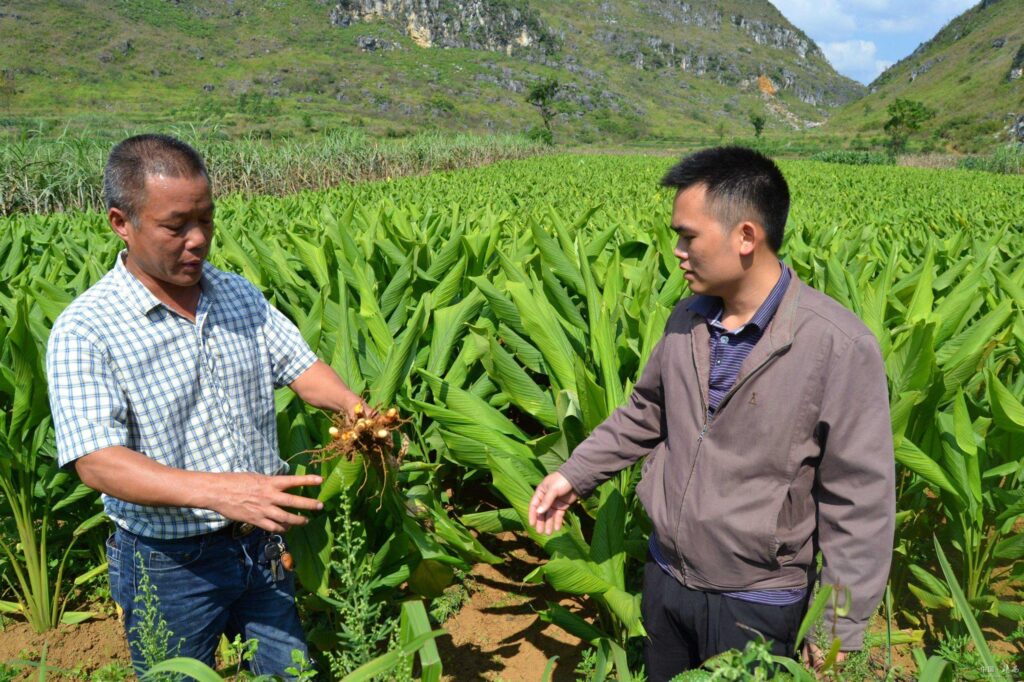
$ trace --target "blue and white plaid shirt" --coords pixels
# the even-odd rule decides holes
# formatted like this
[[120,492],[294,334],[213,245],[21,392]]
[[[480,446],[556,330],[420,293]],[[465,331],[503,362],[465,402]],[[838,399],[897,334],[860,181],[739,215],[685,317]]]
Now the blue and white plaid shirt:
[[[291,383],[317,360],[295,325],[269,304],[258,289],[242,277],[204,265],[195,323],[171,311],[125,268],[120,254],[114,268],[73,302],[57,319],[49,339],[46,357],[51,409],[56,432],[59,463],[63,466],[87,454],[111,446],[125,446],[167,466],[192,471],[282,473],[288,469],[278,452],[274,390]],[[207,509],[139,506],[104,494],[105,512],[121,527],[136,534],[160,538],[178,538],[210,532],[228,524],[227,518]]]

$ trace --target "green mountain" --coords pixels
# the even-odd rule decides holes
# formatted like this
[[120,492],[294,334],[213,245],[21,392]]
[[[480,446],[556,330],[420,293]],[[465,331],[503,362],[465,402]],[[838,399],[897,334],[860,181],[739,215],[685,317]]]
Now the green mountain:
[[797,130],[822,123],[834,109],[863,95],[864,87],[834,72],[815,43],[764,0],[561,0],[555,3],[538,0],[301,0],[268,2],[264,0],[9,0],[0,5],[0,123],[8,132],[49,121],[50,126],[70,119],[96,128],[192,121],[228,132],[253,129],[274,137],[335,126],[357,125],[375,132],[398,134],[419,129],[512,132],[540,125],[539,112],[525,100],[531,86],[550,78],[559,81],[553,126],[557,138],[586,141],[692,137],[752,132],[751,115],[765,116],[768,131]]
[[935,111],[935,117],[926,123],[917,137],[929,138],[938,146],[947,146],[958,151],[975,152],[1015,138],[1024,141],[1024,3],[1020,0],[985,0],[951,21],[930,40],[922,44],[910,55],[888,69],[869,85],[869,94],[835,113],[823,130],[834,133],[843,131],[870,134],[880,133],[887,118],[886,109],[897,97],[919,101]]

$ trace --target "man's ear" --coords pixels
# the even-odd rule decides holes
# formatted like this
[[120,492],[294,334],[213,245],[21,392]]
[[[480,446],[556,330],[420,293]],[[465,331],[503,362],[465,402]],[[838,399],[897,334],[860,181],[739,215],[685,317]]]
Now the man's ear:
[[134,228],[123,210],[112,206],[108,211],[108,221],[112,229],[122,240],[126,240],[128,231]]
[[740,255],[747,256],[753,254],[758,242],[765,240],[765,234],[763,228],[753,222],[747,221],[743,221],[738,225],[737,230],[739,241]]

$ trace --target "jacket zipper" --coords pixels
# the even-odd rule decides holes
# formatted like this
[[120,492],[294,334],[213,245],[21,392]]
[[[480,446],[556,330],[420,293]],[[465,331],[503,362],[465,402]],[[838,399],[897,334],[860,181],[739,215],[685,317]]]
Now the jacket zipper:
[[[687,481],[680,499],[679,514],[675,536],[672,538],[672,542],[680,559],[680,570],[685,584],[688,584],[686,565],[682,559],[682,555],[676,542],[683,513],[683,504],[693,478],[693,472],[700,455],[701,446],[714,418],[710,415],[708,406],[704,398],[703,387],[699,387],[699,394],[704,414],[704,418],[701,431],[697,439],[696,448]],[[790,343],[775,350],[761,363],[750,372],[742,381],[736,382],[723,398],[716,411],[715,416],[719,414],[737,390],[741,387],[772,360],[788,348]],[[699,376],[696,365],[696,360],[691,351],[691,356],[695,372]]]

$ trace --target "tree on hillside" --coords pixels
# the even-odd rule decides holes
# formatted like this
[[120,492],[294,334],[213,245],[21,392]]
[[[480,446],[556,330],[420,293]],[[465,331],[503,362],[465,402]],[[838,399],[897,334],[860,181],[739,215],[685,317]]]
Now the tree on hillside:
[[898,98],[888,106],[887,111],[890,118],[884,125],[884,129],[890,138],[890,148],[893,153],[899,153],[905,150],[907,140],[912,132],[919,130],[922,123],[934,117],[935,111],[929,108],[920,101]]
[[757,113],[751,112],[749,116],[749,120],[755,131],[755,137],[759,138],[763,131],[766,121],[765,116]]
[[558,80],[552,78],[535,83],[530,89],[527,95],[527,102],[538,108],[547,134],[542,137],[550,144],[553,140],[553,135],[550,123],[554,116],[554,101],[560,87]]

